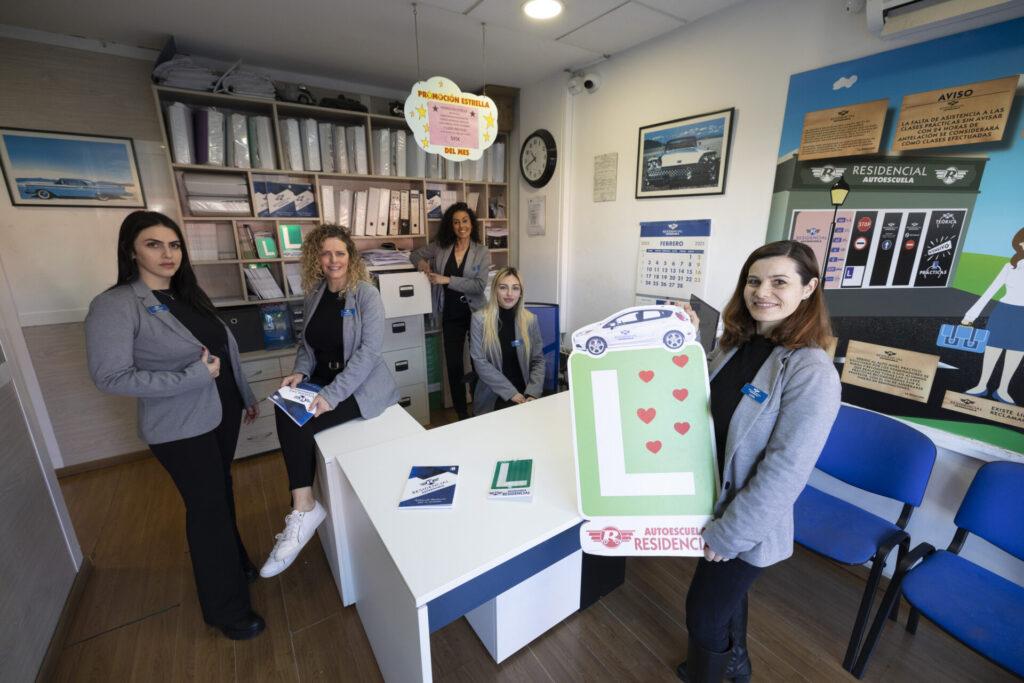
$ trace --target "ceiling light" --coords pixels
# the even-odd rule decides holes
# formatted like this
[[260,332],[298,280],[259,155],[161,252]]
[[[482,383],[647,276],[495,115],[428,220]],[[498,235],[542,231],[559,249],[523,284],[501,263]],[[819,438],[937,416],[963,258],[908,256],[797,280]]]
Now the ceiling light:
[[560,14],[563,9],[563,3],[558,0],[530,0],[523,4],[523,12],[529,17],[535,19],[550,19]]

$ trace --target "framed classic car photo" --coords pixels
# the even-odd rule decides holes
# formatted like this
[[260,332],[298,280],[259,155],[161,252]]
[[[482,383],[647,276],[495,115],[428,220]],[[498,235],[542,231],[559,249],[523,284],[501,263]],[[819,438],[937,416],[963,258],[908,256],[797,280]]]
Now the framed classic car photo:
[[0,128],[0,164],[13,205],[79,207],[144,208],[146,204],[132,140],[128,138],[79,135],[20,129]]
[[713,194],[724,194],[726,170],[729,152],[734,108],[728,109],[641,127],[639,133],[636,180],[636,198],[643,198]]

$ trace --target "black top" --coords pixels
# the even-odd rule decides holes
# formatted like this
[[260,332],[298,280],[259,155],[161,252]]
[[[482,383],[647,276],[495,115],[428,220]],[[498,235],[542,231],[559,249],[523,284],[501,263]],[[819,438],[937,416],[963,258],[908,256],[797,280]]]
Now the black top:
[[153,290],[158,300],[167,307],[170,313],[214,356],[220,360],[220,372],[215,380],[221,400],[236,399],[241,402],[241,395],[234,378],[226,328],[220,320],[203,313],[178,299],[170,290]]
[[513,385],[519,393],[524,393],[526,386],[518,356],[517,348],[513,344],[516,338],[515,321],[515,308],[505,309],[499,307],[498,316],[498,335],[502,359],[502,373]]
[[339,297],[325,288],[317,307],[306,326],[304,336],[313,350],[316,362],[310,381],[322,385],[329,384],[344,367],[344,350],[343,321],[346,316],[346,296]]
[[[752,381],[777,344],[756,333],[750,340],[738,348],[734,355],[719,371],[711,382],[711,413],[714,421],[719,471],[721,472],[724,466],[726,442],[729,426],[734,412],[743,396],[742,388]],[[756,387],[767,392],[771,387]]]
[[[471,312],[465,295],[446,285],[444,292],[445,297],[444,302],[443,321],[461,321],[468,324],[471,317]],[[445,265],[443,275],[450,277],[455,276],[462,278],[468,250],[464,255],[461,263],[457,263],[454,247],[452,252]]]

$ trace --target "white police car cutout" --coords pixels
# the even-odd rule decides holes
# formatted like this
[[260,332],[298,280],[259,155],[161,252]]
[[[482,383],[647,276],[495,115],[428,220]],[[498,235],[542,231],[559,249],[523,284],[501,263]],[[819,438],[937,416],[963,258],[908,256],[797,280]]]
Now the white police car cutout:
[[602,355],[609,349],[661,345],[670,350],[675,350],[696,339],[697,333],[687,313],[679,307],[664,305],[629,307],[599,322],[588,325],[574,332],[571,338],[575,349],[596,357]]

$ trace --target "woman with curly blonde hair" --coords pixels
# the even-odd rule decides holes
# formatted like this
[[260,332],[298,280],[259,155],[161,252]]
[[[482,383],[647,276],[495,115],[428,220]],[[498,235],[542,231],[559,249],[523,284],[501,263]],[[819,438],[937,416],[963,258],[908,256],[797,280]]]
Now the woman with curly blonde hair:
[[384,310],[379,292],[369,281],[364,263],[347,230],[335,225],[321,225],[304,237],[300,259],[305,302],[305,323],[292,374],[284,378],[282,386],[294,387],[305,381],[322,387],[309,408],[315,416],[300,427],[281,410],[275,411],[277,430],[289,478],[293,511],[285,518],[286,524],[260,573],[265,577],[275,576],[289,566],[326,516],[324,509],[313,497],[312,486],[315,470],[315,435],[321,431],[359,417],[371,419],[399,400],[398,390],[381,357],[384,329]]
[[546,367],[543,354],[543,345],[537,318],[524,307],[522,280],[516,268],[508,267],[497,272],[493,282],[488,305],[474,314],[472,319],[470,352],[478,378],[473,400],[474,413],[478,415],[532,400],[542,395]]

